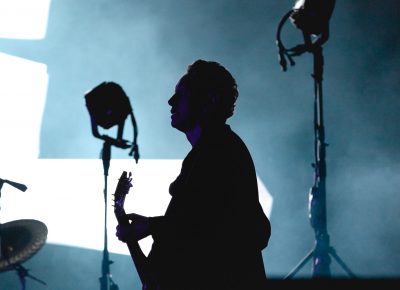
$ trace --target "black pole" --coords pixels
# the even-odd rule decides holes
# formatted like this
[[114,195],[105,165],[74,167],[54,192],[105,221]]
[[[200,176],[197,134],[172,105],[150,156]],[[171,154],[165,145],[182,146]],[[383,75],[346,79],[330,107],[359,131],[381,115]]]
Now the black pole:
[[315,233],[315,244],[314,249],[307,254],[302,260],[284,279],[292,278],[300,269],[302,266],[312,258],[312,277],[315,278],[323,277],[327,278],[331,277],[330,266],[331,260],[329,254],[330,249],[329,240],[329,235],[327,229],[326,206],[326,162],[325,158],[326,154],[325,131],[323,119],[323,107],[322,90],[323,70],[324,60],[321,46],[317,46],[312,50],[314,65],[313,63],[314,93],[314,162],[312,165],[314,169],[314,183],[309,192],[309,219]]
[[27,274],[27,272],[25,268],[19,268],[18,270],[17,268],[17,272],[20,280],[21,286],[21,290],[25,290],[26,288],[26,280],[25,278]]
[[312,51],[314,63],[312,76],[314,79],[314,93],[315,97],[314,102],[314,148],[315,162],[313,163],[314,173],[314,183],[309,192],[309,217],[311,225],[315,233],[315,243],[314,247],[284,279],[290,279],[312,258],[312,278],[331,278],[330,263],[331,265],[331,255],[351,278],[357,278],[355,274],[349,269],[336,253],[333,247],[330,246],[330,239],[327,228],[326,184],[327,171],[326,158],[326,148],[328,144],[325,141],[325,131],[323,113],[323,92],[322,88],[324,59],[321,46],[316,46]]
[[110,265],[114,262],[109,259],[107,228],[107,205],[108,207],[107,199],[108,177],[108,172],[110,164],[111,156],[111,149],[112,143],[105,141],[101,152],[101,156],[103,161],[104,177],[104,205],[105,203],[104,210],[104,244],[102,264],[102,276],[99,278],[101,287],[99,288],[102,290],[118,290],[118,286],[114,282],[111,277],[110,270]]
[[311,224],[315,232],[315,247],[313,257],[312,275],[314,278],[323,277],[331,277],[330,267],[329,244],[329,237],[327,229],[326,206],[326,162],[325,158],[326,154],[325,131],[323,119],[323,106],[322,91],[323,69],[324,60],[321,46],[318,46],[313,49],[314,69],[313,75],[314,81],[314,92],[315,96],[314,105],[314,130],[315,138],[314,142],[315,150],[315,163],[313,164],[315,171],[314,184],[310,191],[309,202],[309,216]]

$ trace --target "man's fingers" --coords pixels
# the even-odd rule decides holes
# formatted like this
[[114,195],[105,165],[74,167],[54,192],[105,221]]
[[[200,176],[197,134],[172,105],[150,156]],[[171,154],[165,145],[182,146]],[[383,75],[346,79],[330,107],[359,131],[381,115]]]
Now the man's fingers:
[[129,218],[128,219],[132,220],[136,219],[145,218],[145,217],[135,213],[129,213],[131,214],[127,214],[125,215]]

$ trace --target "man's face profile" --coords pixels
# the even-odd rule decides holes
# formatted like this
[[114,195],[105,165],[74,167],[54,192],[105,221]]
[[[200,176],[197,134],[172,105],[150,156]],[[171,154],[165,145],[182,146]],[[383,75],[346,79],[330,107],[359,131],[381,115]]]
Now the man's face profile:
[[171,107],[171,126],[183,132],[185,132],[193,128],[196,120],[195,112],[190,102],[190,92],[184,79],[182,78],[176,86],[175,90],[175,94],[169,99],[168,103]]

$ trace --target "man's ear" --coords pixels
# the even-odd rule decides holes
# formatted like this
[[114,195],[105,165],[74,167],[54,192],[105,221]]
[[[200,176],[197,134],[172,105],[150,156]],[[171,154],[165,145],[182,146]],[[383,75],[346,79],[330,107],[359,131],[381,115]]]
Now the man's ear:
[[217,94],[209,94],[209,95],[206,102],[203,104],[202,108],[202,112],[205,114],[214,114],[217,110],[219,103],[219,98]]

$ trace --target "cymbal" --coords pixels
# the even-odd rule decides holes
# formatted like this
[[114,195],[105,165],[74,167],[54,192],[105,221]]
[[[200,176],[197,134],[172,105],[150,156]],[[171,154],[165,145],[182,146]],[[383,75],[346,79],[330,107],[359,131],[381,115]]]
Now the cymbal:
[[0,260],[0,272],[5,271],[12,270],[14,265],[22,263],[30,258],[39,251],[46,241],[48,232],[47,227],[43,222],[32,219],[23,219],[19,220],[11,221],[0,225],[0,241],[1,245]]

